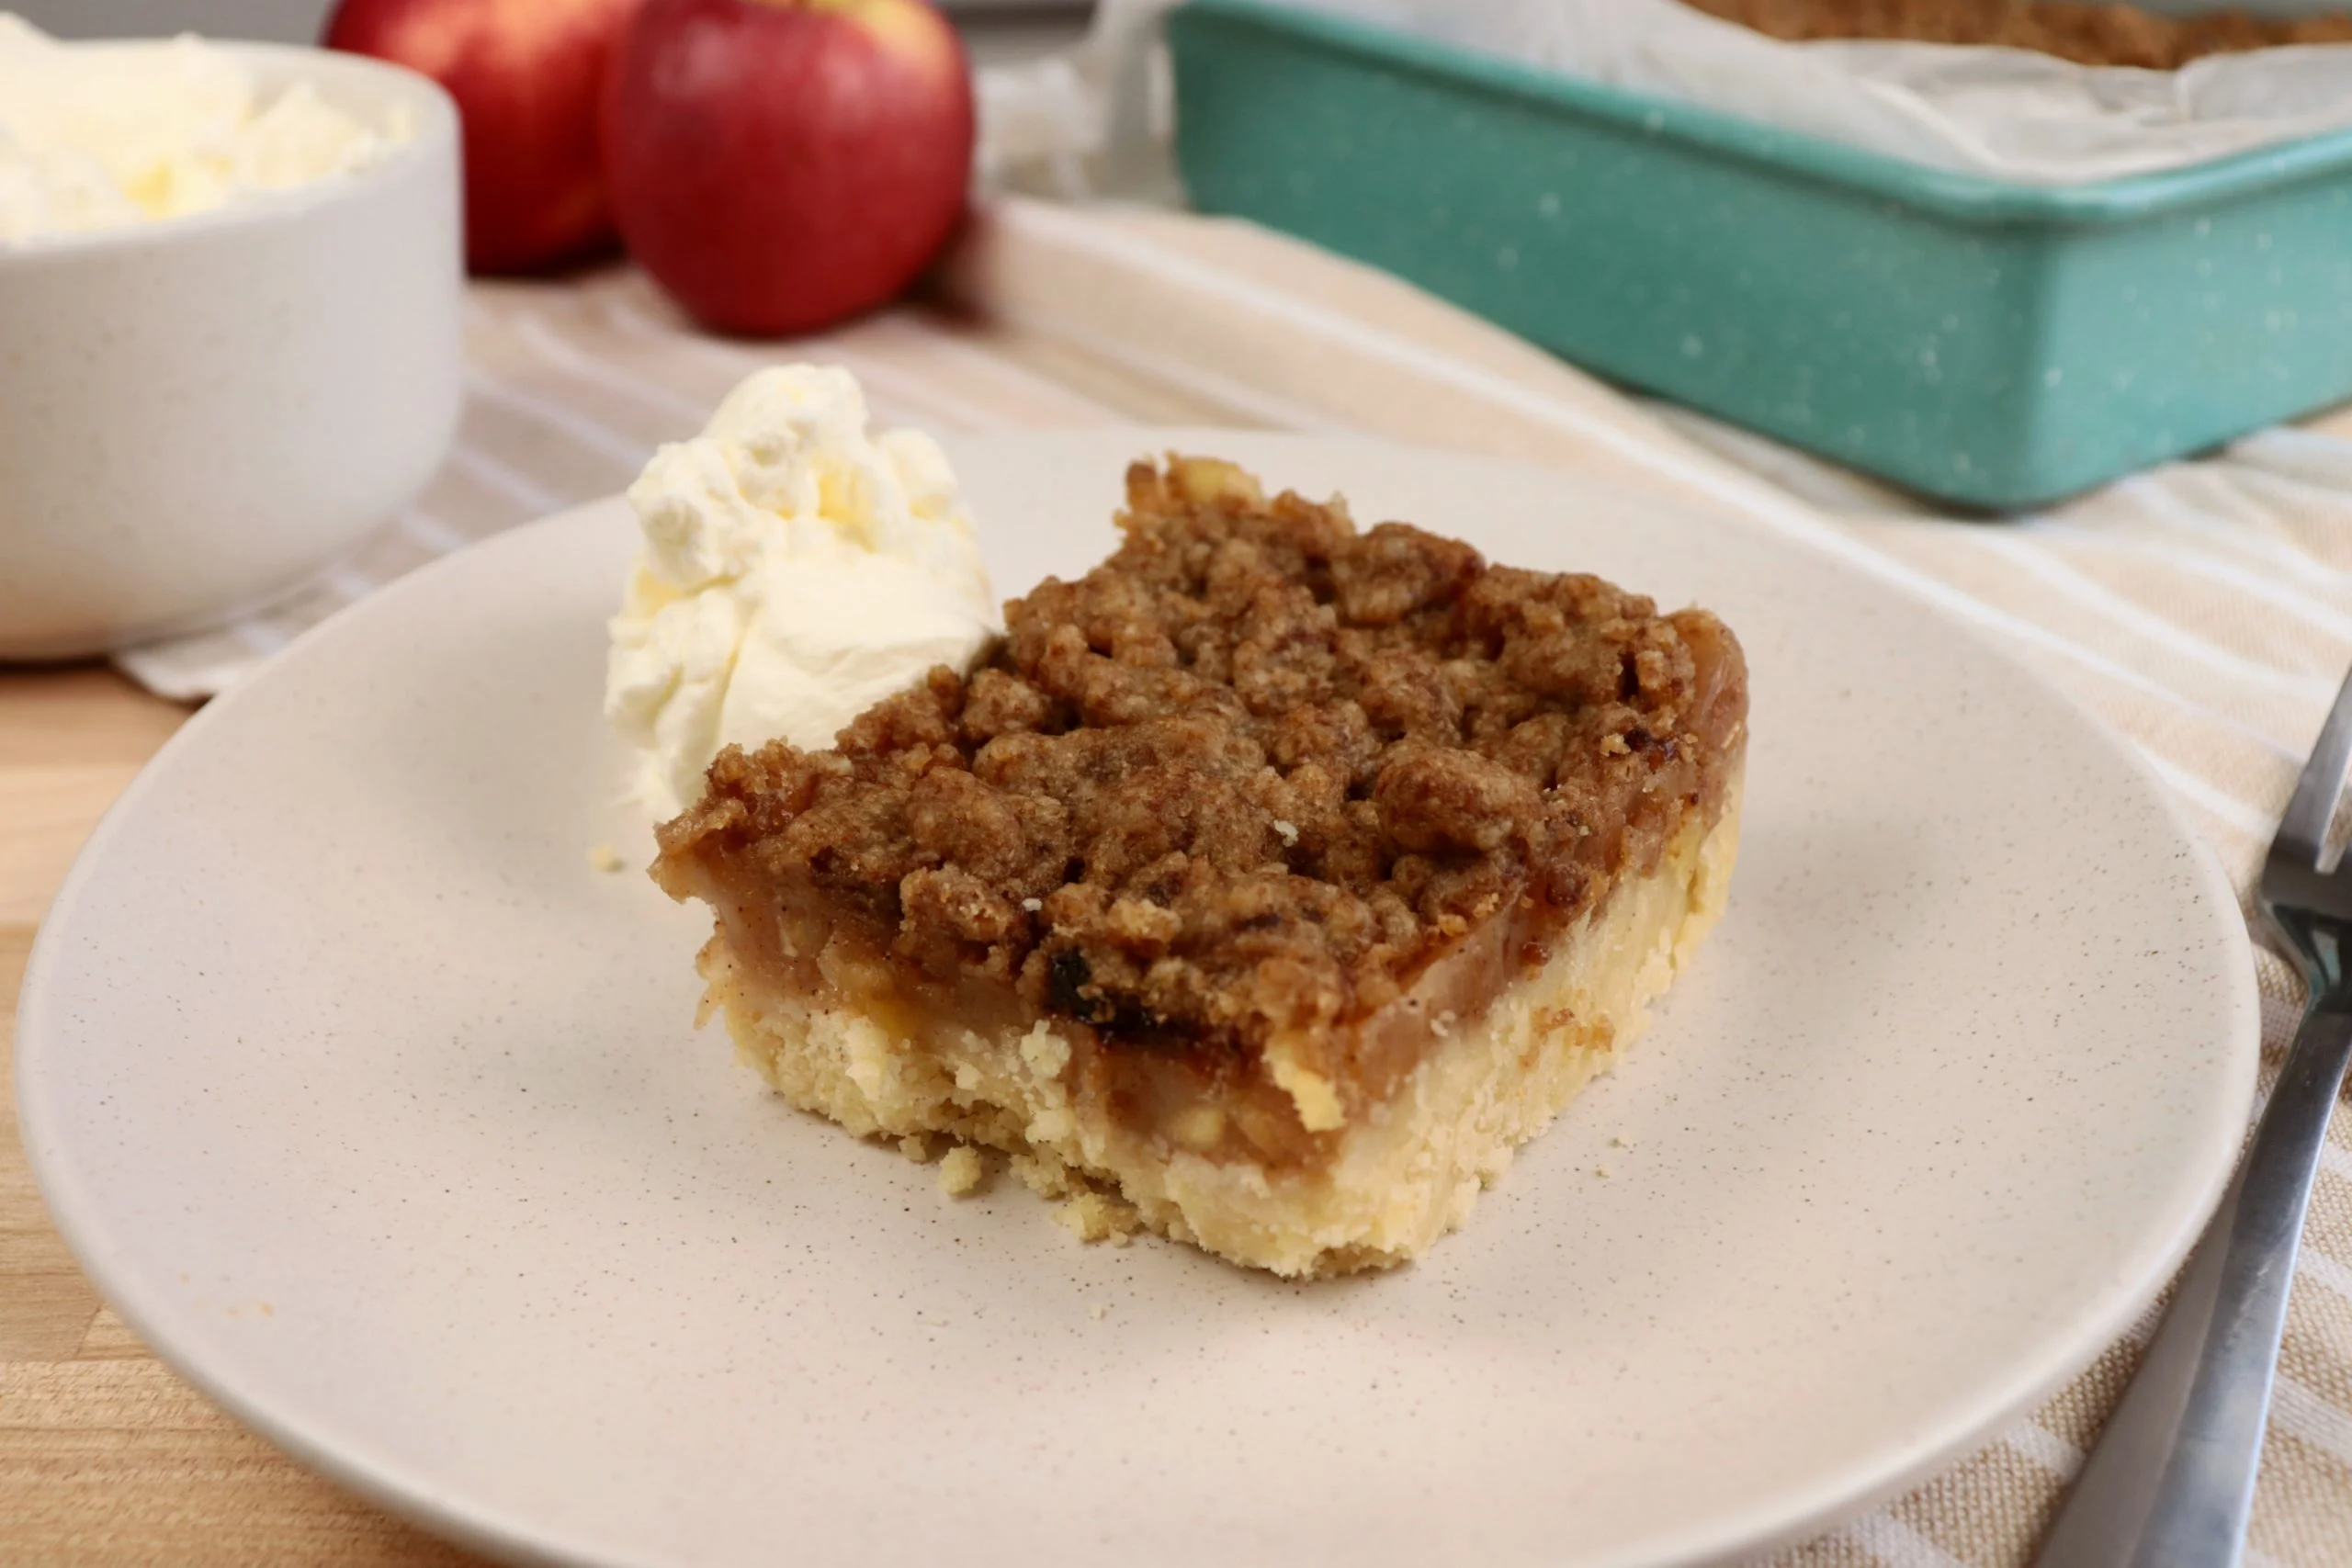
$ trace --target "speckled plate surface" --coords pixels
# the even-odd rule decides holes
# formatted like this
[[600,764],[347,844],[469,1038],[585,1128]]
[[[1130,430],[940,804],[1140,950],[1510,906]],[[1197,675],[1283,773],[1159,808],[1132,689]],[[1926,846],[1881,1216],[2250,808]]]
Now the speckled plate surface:
[[[1728,918],[1623,1070],[1590,1091],[1423,1264],[1392,1276],[1287,1286],[1159,1242],[1083,1248],[1015,1183],[950,1201],[929,1170],[782,1107],[694,1019],[703,917],[589,861],[601,842],[641,863],[650,836],[616,799],[623,759],[598,719],[604,635],[634,531],[613,503],[500,537],[359,603],[187,727],[97,831],[40,934],[16,1046],[28,1148],[62,1231],[106,1293],[170,1362],[294,1454],[425,1523],[513,1559],[613,1565],[869,1562],[1611,1564],[1698,1562],[1799,1536],[1966,1449],[2088,1359],[2151,1295],[2195,1234],[2233,1158],[2253,1083],[2257,1016],[2243,929],[2228,887],[2134,763],[2061,699],[1914,603],[1848,567],[1752,530],[1509,466],[1337,443],[1227,434],[1190,439],[1290,483],[1461,535],[1513,564],[1599,570],[1666,600],[1716,607],[1744,637],[1755,672],[1747,841]],[[971,442],[956,450],[1007,591],[1103,554],[1123,465],[1169,434],[1103,432]]]

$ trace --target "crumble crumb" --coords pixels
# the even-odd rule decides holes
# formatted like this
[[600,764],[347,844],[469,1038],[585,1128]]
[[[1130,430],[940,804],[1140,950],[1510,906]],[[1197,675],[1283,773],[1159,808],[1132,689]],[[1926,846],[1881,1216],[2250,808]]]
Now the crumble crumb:
[[1012,1170],[1032,1192],[1044,1199],[1058,1200],[1074,1190],[1075,1180],[1069,1169],[1048,1151],[1033,1150],[1012,1154],[1009,1162]]
[[1131,1238],[1139,1222],[1133,1206],[1088,1189],[1078,1192],[1056,1207],[1055,1221],[1089,1244],[1108,1240],[1123,1246]]
[[598,843],[589,847],[586,852],[587,862],[593,870],[606,874],[616,874],[625,868],[625,862],[608,843]]
[[1635,1142],[1631,1136],[1621,1133],[1612,1136],[1611,1141],[1612,1145],[1619,1148],[1630,1150],[1636,1146]]
[[898,1147],[904,1156],[918,1164],[928,1164],[933,1159],[934,1152],[927,1134],[921,1133],[911,1134],[898,1140]]
[[1101,1321],[1106,1316],[1107,1307],[1100,1303],[1090,1307],[1089,1315],[1094,1321]]
[[1596,1167],[1596,1175],[1603,1179],[1611,1179],[1614,1174],[1613,1168],[1606,1163]]
[[940,1162],[939,1181],[942,1190],[951,1196],[964,1196],[978,1189],[985,1174],[985,1167],[978,1151],[967,1145],[959,1145],[948,1152]]

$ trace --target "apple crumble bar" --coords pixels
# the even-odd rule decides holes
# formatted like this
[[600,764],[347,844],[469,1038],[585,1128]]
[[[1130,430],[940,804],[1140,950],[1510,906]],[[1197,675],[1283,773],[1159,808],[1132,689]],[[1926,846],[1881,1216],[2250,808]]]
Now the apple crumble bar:
[[700,966],[743,1055],[786,1099],[869,1137],[945,1136],[1001,1150],[1089,1235],[1140,1225],[1287,1276],[1332,1273],[1407,1261],[1465,1216],[1476,1195],[1628,1042],[1722,908],[1735,856],[1747,711],[1746,664],[1731,631],[1702,609],[1668,614],[1598,579],[1491,567],[1470,547],[1395,522],[1359,532],[1340,505],[1274,497],[1228,464],[1175,458],[1131,469],[1118,551],[1078,581],[1049,580],[1006,609],[1007,634],[966,677],[944,668],[861,716],[824,751],[729,749],[711,767],[705,799],[662,828],[655,875],[673,896],[707,900],[718,919]]

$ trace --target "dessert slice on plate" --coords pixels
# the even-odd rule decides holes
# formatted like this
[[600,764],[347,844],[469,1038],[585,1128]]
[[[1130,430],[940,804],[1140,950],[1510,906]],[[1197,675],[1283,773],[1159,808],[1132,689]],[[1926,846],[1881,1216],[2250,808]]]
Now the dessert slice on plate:
[[865,1135],[944,1136],[1001,1149],[1084,1231],[1148,1227],[1282,1275],[1325,1274],[1408,1260],[1467,1214],[1476,1194],[1626,1044],[1722,908],[1735,856],[1747,704],[1745,663],[1732,633],[1704,610],[1668,614],[1597,579],[1490,567],[1471,547],[1398,523],[1359,532],[1340,507],[1275,497],[1227,464],[1177,459],[1131,469],[1120,549],[1076,583],[1050,580],[1006,608],[1007,634],[964,676],[945,668],[862,714],[828,750],[728,749],[710,768],[703,799],[661,829],[657,879],[718,913],[701,968],[745,1056],[787,1099]]

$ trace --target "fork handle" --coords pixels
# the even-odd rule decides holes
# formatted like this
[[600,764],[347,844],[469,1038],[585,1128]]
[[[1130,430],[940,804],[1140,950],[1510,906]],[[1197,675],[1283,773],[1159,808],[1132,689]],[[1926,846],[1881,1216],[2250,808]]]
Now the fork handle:
[[2352,998],[2327,997],[2305,1016],[2243,1164],[2198,1247],[2146,1356],[2042,1543],[2035,1568],[2222,1568],[2237,1561],[2250,1510],[2299,1238],[2329,1118],[2352,1048]]

